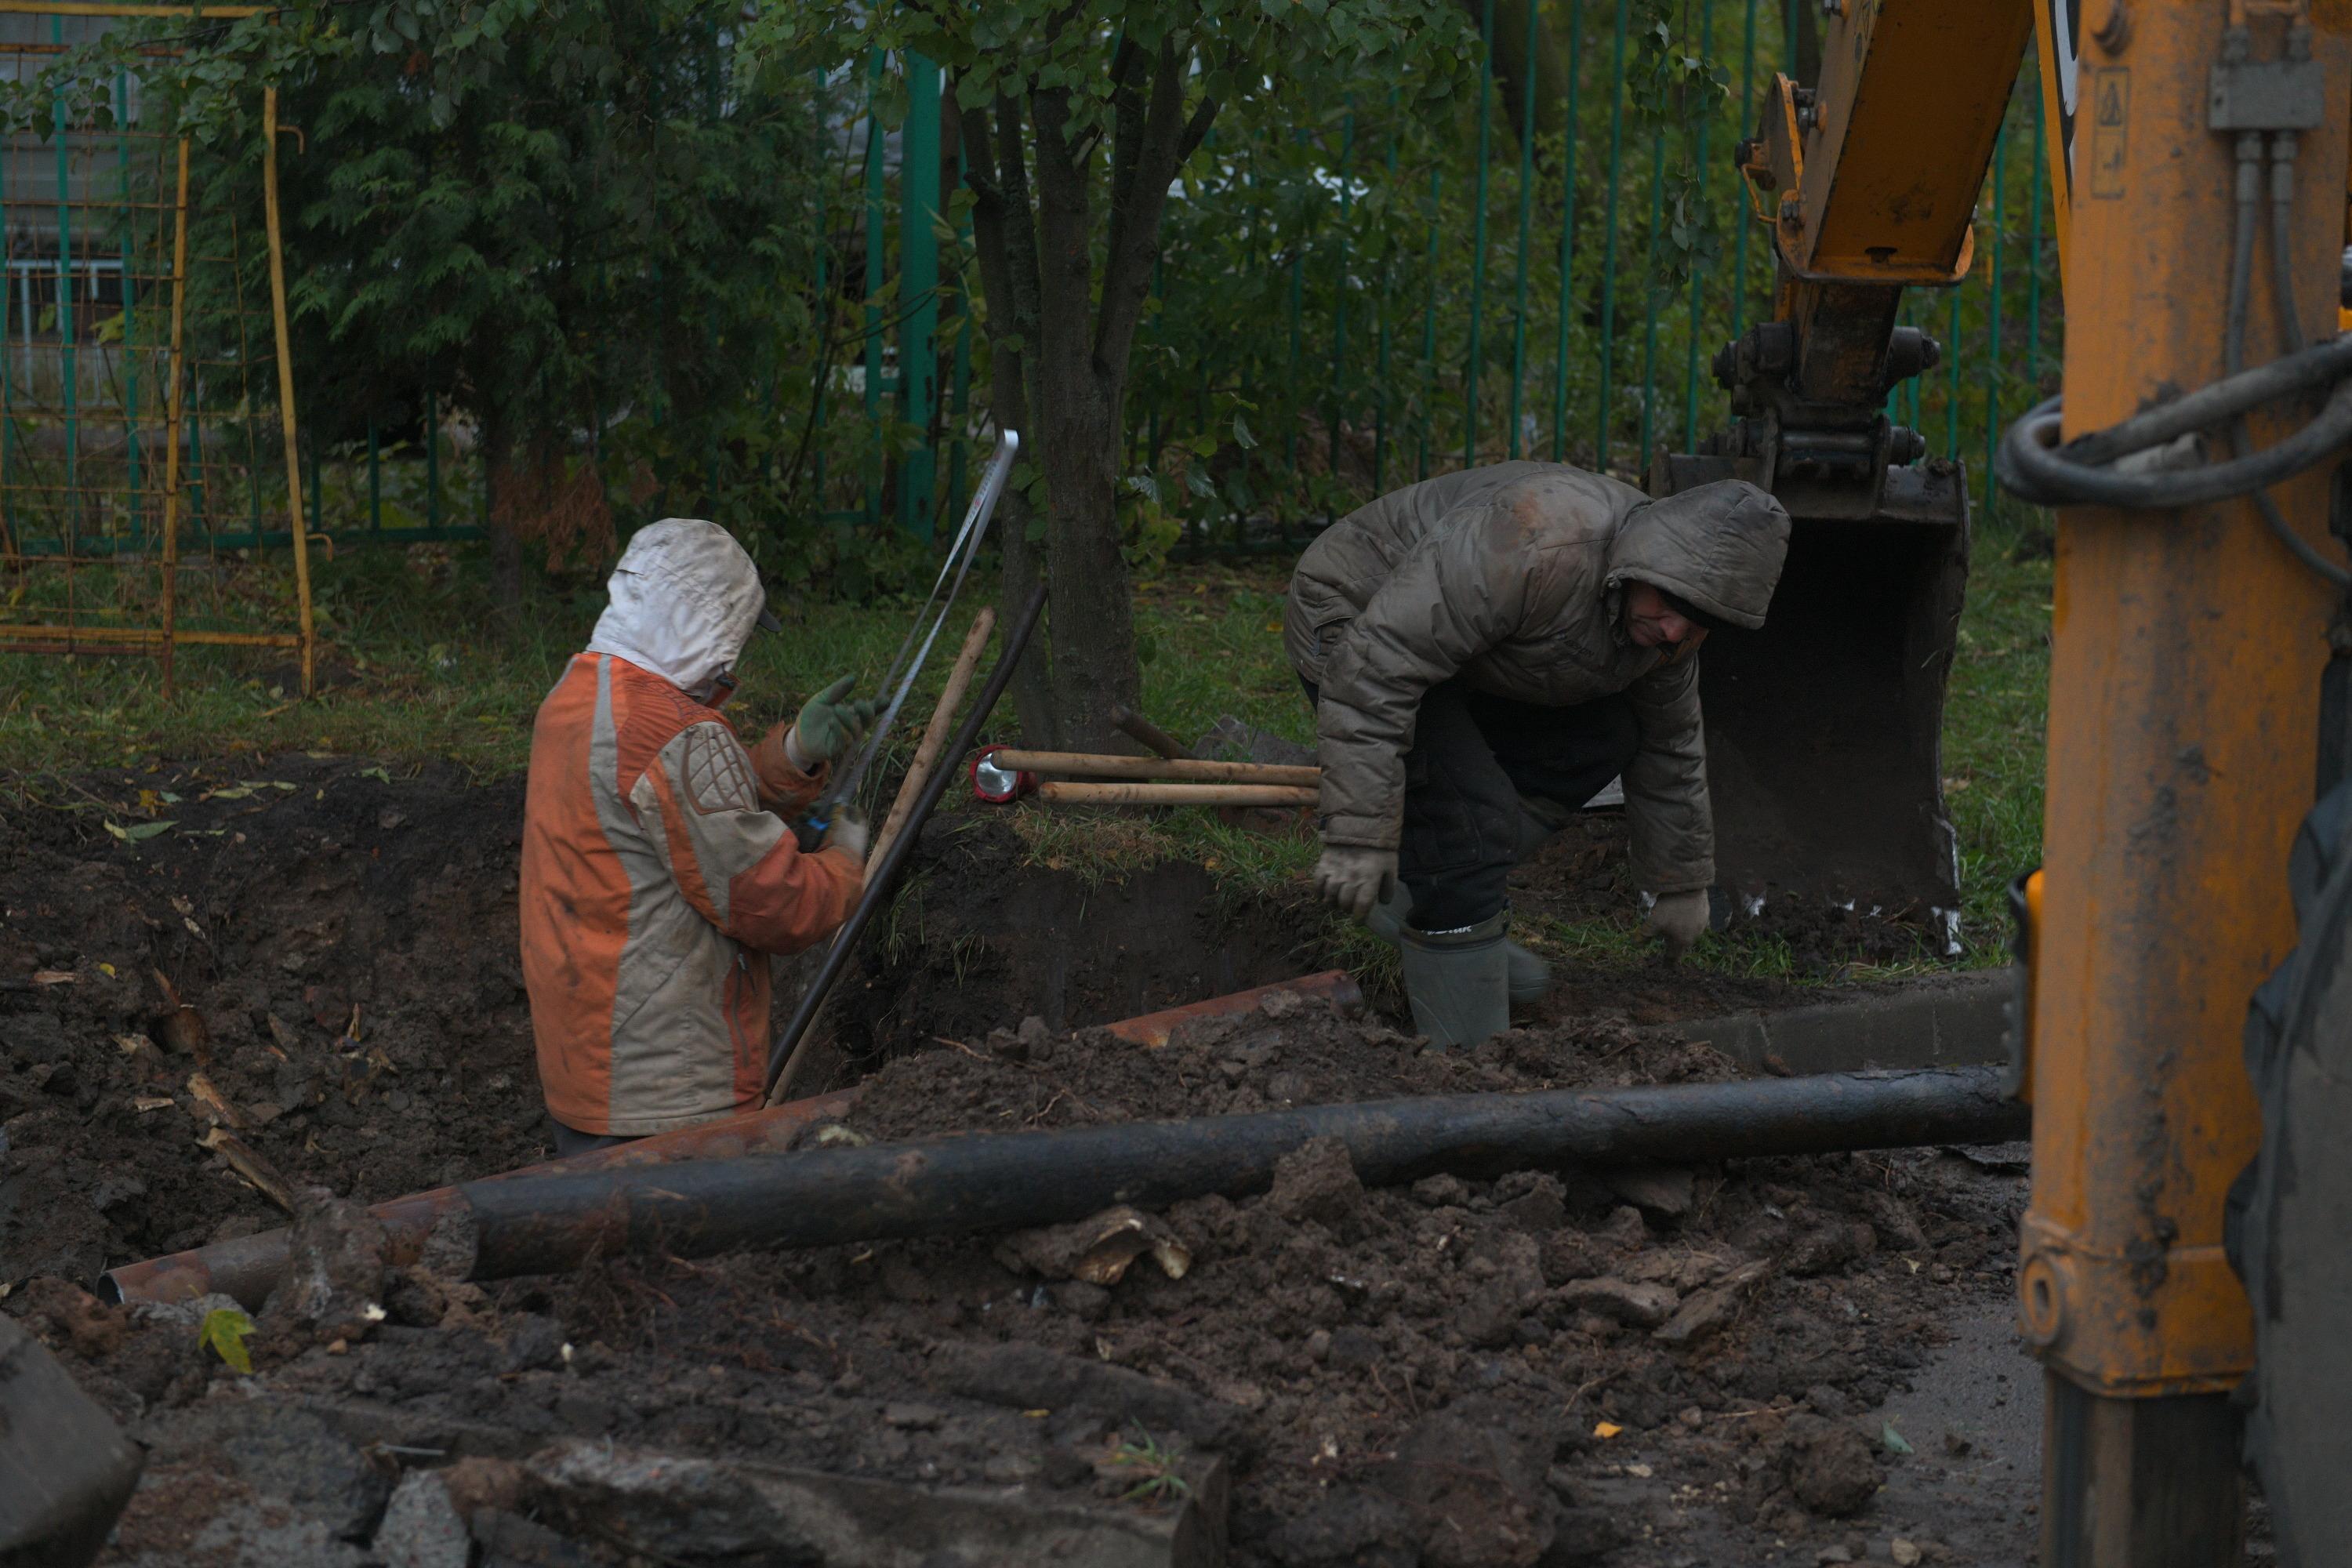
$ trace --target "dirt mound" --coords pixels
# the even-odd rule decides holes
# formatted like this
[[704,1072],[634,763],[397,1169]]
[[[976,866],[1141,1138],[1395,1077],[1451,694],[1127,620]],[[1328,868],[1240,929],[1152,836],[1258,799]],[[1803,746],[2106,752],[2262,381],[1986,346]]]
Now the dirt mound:
[[[1017,1486],[1033,1500],[1131,1510],[1229,1481],[1234,1561],[1299,1568],[1360,1562],[1488,1566],[1608,1562],[1612,1549],[1645,1540],[1711,1561],[1746,1561],[1769,1539],[1837,1535],[1895,1458],[1855,1414],[1886,1396],[1935,1343],[1953,1290],[2003,1289],[2018,1184],[1930,1152],[1640,1173],[1524,1172],[1489,1184],[1432,1176],[1409,1189],[1366,1190],[1335,1142],[1294,1152],[1263,1197],[1184,1202],[1161,1215],[1171,1247],[1143,1252],[1107,1283],[1066,1275],[1067,1250],[982,1236],[683,1263],[606,1261],[574,1276],[475,1289],[414,1278],[384,1281],[391,1321],[337,1347],[256,1342],[258,1401],[233,1401],[241,1422],[331,1417],[340,1442],[522,1459],[586,1436],[640,1450],[965,1489]],[[1717,1078],[1727,1070],[1714,1051],[1611,1032],[1521,1031],[1460,1058],[1431,1054],[1377,1025],[1291,998],[1248,1016],[1195,1024],[1153,1052],[1095,1030],[910,1057],[878,1074],[851,1123],[869,1135],[1069,1125],[1326,1097]],[[204,1384],[235,1375],[197,1357],[184,1322],[92,1322],[106,1310],[47,1296],[37,1311],[103,1399],[166,1433],[222,1417]],[[617,1561],[593,1531],[573,1541],[587,1561]],[[169,1493],[154,1490],[132,1504],[141,1529]],[[283,1497],[295,1483],[258,1475],[254,1494]],[[283,1451],[248,1437],[224,1451]]]
[[[1756,1561],[1770,1539],[1838,1540],[1895,1456],[1859,1416],[1937,1343],[1955,1293],[2005,1290],[2021,1183],[1935,1152],[1602,1173],[1558,1171],[1368,1191],[1336,1144],[1297,1151],[1265,1195],[1120,1217],[1139,1241],[1111,1268],[1087,1236],[980,1237],[688,1262],[604,1260],[573,1276],[479,1288],[417,1266],[390,1271],[348,1206],[316,1205],[317,1287],[271,1302],[248,1342],[256,1372],[232,1372],[201,1328],[216,1300],[163,1310],[100,1308],[79,1289],[101,1266],[283,1223],[200,1137],[215,1120],[289,1187],[367,1201],[530,1162],[548,1151],[512,936],[520,786],[296,758],[85,779],[0,817],[0,1286],[47,1274],[5,1300],[153,1450],[112,1559],[125,1563],[425,1560],[617,1563],[641,1545],[677,1562],[741,1562],[751,1520],[822,1513],[834,1481],[975,1508],[1040,1509],[1113,1537],[1230,1524],[1234,1561],[1291,1567]],[[1711,1080],[1732,1071],[1712,1049],[1636,1035],[1633,1025],[1789,998],[1787,985],[1655,972],[1563,979],[1559,1016],[1465,1054],[1431,1053],[1380,1020],[1284,995],[1244,1016],[1188,1023],[1157,1051],[1080,1027],[1318,967],[1286,906],[1222,907],[1198,868],[1165,867],[1117,888],[1024,865],[1003,827],[956,815],[926,834],[919,879],[853,975],[833,1024],[851,1072],[873,1068],[848,1129],[868,1138],[1064,1127],[1420,1094]],[[686,1531],[667,1487],[689,1473],[728,1521],[736,1537]],[[1572,891],[1555,853],[1538,880]]]
[[367,1202],[529,1162],[548,1151],[513,932],[521,785],[473,786],[453,769],[401,777],[349,760],[289,756],[243,764],[120,773],[55,787],[55,805],[17,804],[0,821],[0,1280],[52,1272],[87,1280],[101,1267],[283,1222],[280,1215],[197,1142],[227,1105],[229,1131],[296,1186],[318,1183]]
[[1040,1026],[991,1031],[977,1047],[961,1043],[891,1061],[866,1081],[851,1123],[879,1139],[898,1139],[957,1130],[1048,1129],[1117,1121],[1245,1113],[1286,1107],[1410,1096],[1736,1077],[1729,1061],[1707,1047],[1642,1041],[1628,1026],[1608,1021],[1513,1031],[1466,1053],[1434,1052],[1373,1018],[1349,1016],[1318,1000],[1276,992],[1257,1012],[1186,1021],[1158,1050],[1137,1046],[1097,1028],[1058,1038]]

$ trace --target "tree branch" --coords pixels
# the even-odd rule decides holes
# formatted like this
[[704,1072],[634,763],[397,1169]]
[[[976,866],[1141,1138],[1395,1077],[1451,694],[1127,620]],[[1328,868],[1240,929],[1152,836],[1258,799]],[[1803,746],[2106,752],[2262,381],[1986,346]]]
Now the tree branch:
[[1092,351],[1097,373],[1122,379],[1132,341],[1149,291],[1170,184],[1215,119],[1215,101],[1205,99],[1188,120],[1183,111],[1187,52],[1171,39],[1161,44],[1135,159],[1125,183],[1112,187],[1113,215]]

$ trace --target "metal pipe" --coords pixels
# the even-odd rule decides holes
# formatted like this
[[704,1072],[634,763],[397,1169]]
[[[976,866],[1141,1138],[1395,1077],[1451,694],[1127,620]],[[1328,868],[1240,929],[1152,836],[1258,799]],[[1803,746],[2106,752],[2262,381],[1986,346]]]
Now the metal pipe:
[[[852,1088],[482,1179],[490,1181],[784,1152],[806,1125],[845,1114],[860,1091]],[[257,1310],[285,1269],[288,1233],[281,1229],[117,1268],[100,1279],[100,1289],[110,1300],[181,1301],[219,1290]],[[1256,1011],[1271,994],[1291,993],[1351,1010],[1362,1006],[1362,993],[1347,972],[1334,970],[1284,981],[1120,1021],[1106,1026],[1112,1035],[1151,1048],[1165,1045],[1176,1026],[1188,1020]],[[387,1226],[399,1261],[411,1261],[437,1217],[450,1211],[458,1189],[446,1187],[388,1201],[372,1209]]]
[[1150,1047],[1163,1047],[1180,1024],[1201,1017],[1227,1016],[1256,1010],[1266,998],[1284,993],[1328,999],[1333,1005],[1348,1010],[1360,1008],[1364,1000],[1360,988],[1346,971],[1334,970],[1257,987],[1121,1021],[1106,1026],[1109,1034]]
[[1486,1178],[1526,1168],[1661,1161],[1685,1163],[1938,1143],[2006,1142],[2027,1133],[2030,1111],[2000,1095],[2000,1068],[1992,1067],[1614,1089],[1431,1097],[1209,1118],[805,1151],[791,1160],[731,1160],[639,1171],[471,1184],[459,1191],[471,1220],[473,1280],[567,1270],[590,1256],[656,1249],[688,1258],[749,1246],[804,1247],[1039,1226],[1078,1219],[1116,1203],[1154,1207],[1212,1194],[1236,1195],[1265,1189],[1280,1159],[1315,1138],[1339,1138],[1366,1185],[1391,1185],[1441,1172]]
[[[762,1097],[772,1095],[868,923],[882,906],[956,770],[943,767],[931,774],[906,823],[901,836],[868,868],[864,894],[836,939],[771,1053]],[[958,757],[970,751],[1011,680],[1044,610],[1047,592],[1040,585],[1005,634],[998,661],[946,754]]]
[[[859,1092],[854,1089],[690,1127],[485,1178],[476,1184],[580,1174],[688,1161],[782,1152],[806,1125],[844,1115]],[[281,1228],[108,1269],[99,1279],[100,1294],[109,1301],[178,1302],[220,1292],[257,1311],[286,1270],[290,1231]],[[415,1262],[426,1237],[440,1218],[462,1205],[459,1187],[446,1186],[391,1199],[370,1209],[385,1225],[392,1262]]]
[[1072,783],[1048,780],[1037,785],[1036,799],[1046,805],[1184,806],[1192,805],[1267,807],[1313,806],[1319,794],[1312,787],[1245,784],[1200,784],[1134,782],[1108,783]]
[[1194,783],[1277,784],[1311,788],[1320,784],[1318,766],[1024,750],[1007,747],[994,752],[992,761],[1003,770],[1076,775],[1080,777],[1181,781]]

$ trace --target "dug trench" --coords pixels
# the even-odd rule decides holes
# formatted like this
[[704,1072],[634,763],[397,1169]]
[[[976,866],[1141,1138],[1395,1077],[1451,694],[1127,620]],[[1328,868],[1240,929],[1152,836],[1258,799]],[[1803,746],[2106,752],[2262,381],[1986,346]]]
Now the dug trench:
[[[38,1333],[149,1451],[148,1468],[104,1561],[125,1563],[1154,1563],[1520,1564],[2024,1560],[2011,1509],[1973,1500],[1970,1437],[1901,1430],[1904,1392],[1957,1325],[1993,1321],[2006,1292],[2021,1182],[2001,1159],[1940,1150],[1612,1173],[1543,1172],[1367,1192],[1335,1147],[1300,1150],[1268,1194],[1203,1199],[1085,1229],[681,1260],[607,1258],[572,1276],[472,1286],[421,1264],[392,1269],[353,1204],[526,1164],[550,1153],[513,944],[520,785],[295,756],[47,783],[0,814],[0,1307]],[[1655,1025],[1817,998],[1780,982],[1569,973],[1547,1015],[1468,1055],[1433,1055],[1385,1016],[1284,996],[1146,1050],[1088,1026],[1324,967],[1301,904],[1222,899],[1198,867],[1161,867],[1120,884],[1035,868],[1000,822],[958,811],[926,834],[918,879],[829,1017],[825,1080],[866,1083],[833,1141],[1102,1123],[1410,1094],[1720,1079],[1732,1064]],[[225,1132],[304,1208],[290,1278],[246,1340],[249,1374],[205,1344],[206,1301],[166,1309],[101,1306],[82,1289],[104,1266],[285,1223],[226,1152]],[[1570,907],[1619,892],[1600,820],[1549,852],[1516,897]],[[1904,933],[1807,935],[1831,967]]]

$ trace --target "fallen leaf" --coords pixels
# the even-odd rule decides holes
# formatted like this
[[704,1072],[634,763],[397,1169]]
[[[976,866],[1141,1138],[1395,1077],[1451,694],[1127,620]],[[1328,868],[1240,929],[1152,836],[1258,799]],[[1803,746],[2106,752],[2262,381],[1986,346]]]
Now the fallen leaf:
[[254,794],[252,787],[245,785],[224,786],[208,792],[199,798],[205,800],[240,800],[248,798]]
[[387,769],[381,765],[362,770],[356,776],[373,779],[388,784],[393,782]]
[[109,820],[103,824],[107,831],[118,839],[126,842],[138,842],[152,838],[171,829],[176,825],[171,818],[138,824],[126,829]]
[[226,1365],[240,1373],[250,1374],[253,1369],[249,1352],[245,1342],[255,1328],[253,1321],[246,1312],[235,1308],[222,1308],[207,1312],[200,1327],[200,1346],[212,1349]]
[[171,1107],[174,1102],[169,1096],[142,1096],[134,1099],[132,1104],[134,1110],[142,1114]]
[[1889,1454],[1908,1455],[1915,1451],[1913,1447],[1895,1427],[1891,1422],[1882,1423],[1881,1441],[1884,1447]]
[[110,978],[115,977],[117,972],[114,966],[107,963],[101,963],[97,965],[99,970]]
[[1593,1436],[1602,1439],[1612,1439],[1621,1435],[1623,1430],[1622,1426],[1604,1420],[1597,1423],[1593,1430]]
[[78,983],[79,976],[76,972],[53,970],[42,970],[35,973],[31,977],[34,984],[46,986]]

